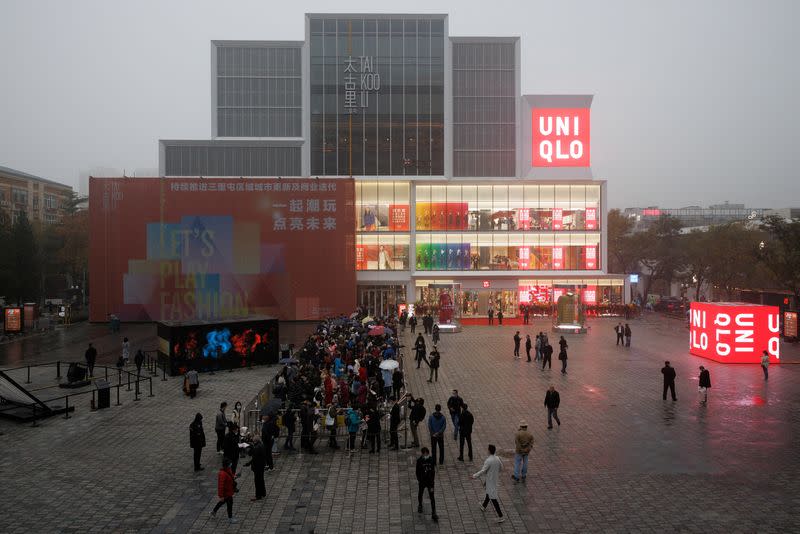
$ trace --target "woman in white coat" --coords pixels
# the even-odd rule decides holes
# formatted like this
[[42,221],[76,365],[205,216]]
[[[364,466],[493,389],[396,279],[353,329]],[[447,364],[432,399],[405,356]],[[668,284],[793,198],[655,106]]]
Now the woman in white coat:
[[491,500],[498,517],[497,522],[501,523],[506,520],[502,513],[498,500],[498,489],[499,474],[502,467],[502,462],[496,454],[496,447],[490,444],[488,447],[489,455],[486,459],[481,470],[472,476],[473,480],[484,476],[485,491],[486,493],[485,498],[481,506],[481,510],[485,512],[490,501]]

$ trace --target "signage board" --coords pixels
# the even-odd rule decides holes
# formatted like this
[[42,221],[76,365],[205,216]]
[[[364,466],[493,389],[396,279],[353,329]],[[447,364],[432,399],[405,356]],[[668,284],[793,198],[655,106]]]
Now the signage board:
[[20,307],[6,307],[3,311],[3,317],[4,329],[6,333],[17,333],[23,331],[23,309]]
[[779,320],[779,309],[774,306],[766,306],[744,303],[722,303],[692,302],[690,310],[690,353],[699,356],[723,363],[760,363],[763,350],[767,349],[771,363],[780,363],[779,344],[780,325]]
[[789,338],[798,338],[798,326],[797,322],[798,318],[798,312],[786,311],[784,314],[784,337]]
[[532,108],[532,167],[590,167],[590,108]]

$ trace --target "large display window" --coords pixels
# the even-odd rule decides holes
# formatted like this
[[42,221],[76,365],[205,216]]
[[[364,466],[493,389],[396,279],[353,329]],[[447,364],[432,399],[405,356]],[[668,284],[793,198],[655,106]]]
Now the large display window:
[[356,230],[362,232],[394,232],[399,231],[408,232],[410,228],[410,186],[408,182],[364,182],[358,181],[356,185]]
[[432,233],[418,232],[416,236],[416,269],[422,271],[445,270],[449,271],[502,270],[600,270],[599,254],[600,235],[596,233],[530,233],[526,234],[500,233]]
[[466,184],[458,185],[416,184],[416,230],[444,231],[461,230],[497,232],[502,231],[569,231],[598,230],[600,226],[600,184],[591,184],[473,185]]
[[409,270],[409,246],[410,238],[408,234],[366,235],[357,235],[356,248],[356,270]]

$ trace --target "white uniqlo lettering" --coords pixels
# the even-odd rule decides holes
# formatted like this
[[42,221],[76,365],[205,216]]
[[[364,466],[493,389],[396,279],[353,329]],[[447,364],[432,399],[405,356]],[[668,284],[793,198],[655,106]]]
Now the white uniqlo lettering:
[[714,323],[715,325],[720,326],[727,326],[730,324],[731,320],[730,316],[728,314],[722,313],[718,313],[715,318]]
[[692,348],[699,348],[703,350],[707,349],[708,345],[708,337],[706,333],[700,333],[698,340],[698,332],[696,331],[691,332],[690,341]]
[[750,313],[741,313],[736,315],[735,319],[735,323],[739,326],[754,327],[754,314]]
[[706,328],[706,312],[702,310],[695,309],[691,310],[692,316],[692,326],[703,328]]
[[544,160],[552,163],[555,153],[555,159],[581,159],[583,155],[583,143],[579,140],[575,140],[571,141],[567,150],[565,150],[565,144],[559,139],[554,142],[548,140],[544,140],[539,143],[539,156]]
[[[774,333],[778,333],[780,328],[779,316],[776,314],[768,314],[768,329]],[[774,325],[773,323],[774,320]]]
[[720,336],[729,336],[731,332],[728,330],[717,329],[715,333],[716,341],[717,341],[716,348],[716,352],[721,356],[727,356],[730,352],[730,345],[727,344],[720,341]]
[[736,335],[735,341],[734,352],[754,352],[754,337],[753,339],[754,331],[752,330],[740,330],[738,329],[734,331],[735,337]]

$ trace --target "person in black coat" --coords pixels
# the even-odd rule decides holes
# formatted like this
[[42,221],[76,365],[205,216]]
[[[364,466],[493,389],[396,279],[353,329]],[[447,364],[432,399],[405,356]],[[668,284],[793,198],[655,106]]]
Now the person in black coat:
[[515,359],[519,359],[520,357],[520,347],[521,339],[520,332],[518,331],[517,330],[513,337],[514,345],[514,355]]
[[557,411],[560,404],[560,395],[555,389],[553,385],[551,385],[546,394],[544,401],[544,405],[548,411],[548,429],[552,429],[552,419],[555,419],[558,425],[560,426],[560,420]]
[[293,410],[293,406],[289,403],[282,419],[283,425],[287,430],[287,436],[283,448],[286,450],[290,450],[294,451],[293,441],[296,421],[296,417]]
[[240,451],[239,446],[239,430],[236,424],[232,422],[228,422],[228,431],[224,438],[223,447],[223,453],[225,458],[228,458],[231,464],[231,470],[235,475],[238,464]]
[[497,314],[498,324],[498,325],[502,326],[504,314],[503,314],[502,310],[499,310]]
[[373,405],[367,412],[367,434],[370,445],[370,454],[376,453],[380,453],[381,443],[380,432],[381,434],[380,413]]
[[266,458],[266,466],[268,471],[272,471],[274,468],[272,452],[274,441],[279,435],[279,429],[276,423],[276,414],[268,414],[263,417],[263,422],[261,432],[261,439],[265,448]]
[[527,358],[527,362],[531,362],[532,360],[531,359],[530,352],[532,348],[532,343],[531,338],[529,334],[527,334],[526,337],[525,347]]
[[546,365],[548,368],[552,368],[551,357],[552,359],[553,347],[546,341],[541,349],[542,355],[542,369],[543,371]]
[[199,471],[204,469],[200,464],[201,453],[206,444],[204,431],[203,429],[202,422],[203,416],[199,413],[197,413],[194,420],[190,425],[190,446],[194,452],[194,471]]
[[468,409],[468,405],[464,402],[459,419],[459,456],[456,460],[464,461],[464,447],[465,441],[468,446],[468,457],[471,462],[473,459],[473,455],[471,435],[474,422],[474,416]]
[[411,405],[410,418],[410,423],[413,440],[412,447],[419,447],[418,426],[425,418],[426,414],[426,410],[424,406],[424,399],[420,398],[415,399],[411,396],[409,403]]
[[422,334],[419,334],[416,340],[414,345],[416,353],[415,358],[417,362],[417,369],[419,369],[423,360],[426,364],[430,364],[429,363],[426,357],[426,346],[425,341]]
[[257,434],[253,436],[253,445],[251,449],[251,460],[244,466],[250,466],[253,474],[255,489],[255,497],[250,501],[256,501],[261,499],[266,496],[266,490],[265,486],[264,473],[267,457],[267,452],[261,439]]
[[704,366],[700,366],[699,385],[700,391],[704,396],[704,400],[701,402],[706,403],[707,401],[708,393],[708,389],[711,389],[710,373]]
[[427,489],[431,503],[432,519],[434,522],[438,522],[438,517],[436,513],[434,492],[435,480],[435,459],[430,454],[428,447],[422,447],[421,452],[421,456],[417,459],[416,468],[416,476],[418,483],[418,513],[423,513],[423,509],[422,500],[425,488]]
[[97,356],[97,351],[93,344],[89,343],[87,350],[85,352],[85,358],[87,366],[88,376],[93,378],[93,371],[95,364]]
[[394,371],[392,375],[392,386],[393,394],[396,399],[399,399],[401,390],[404,384],[404,375],[402,371],[398,367]]
[[401,418],[400,415],[400,405],[395,401],[390,412],[390,441],[389,450],[399,450],[399,442],[398,429]]
[[143,352],[140,350],[138,350],[135,355],[134,360],[135,365],[137,370],[137,376],[141,376],[141,371],[144,361],[145,357]]
[[671,367],[669,361],[665,361],[665,366],[661,370],[663,377],[663,392],[662,396],[663,400],[666,400],[667,392],[668,388],[670,390],[673,402],[677,400],[675,390],[675,385],[676,373],[675,369]]

